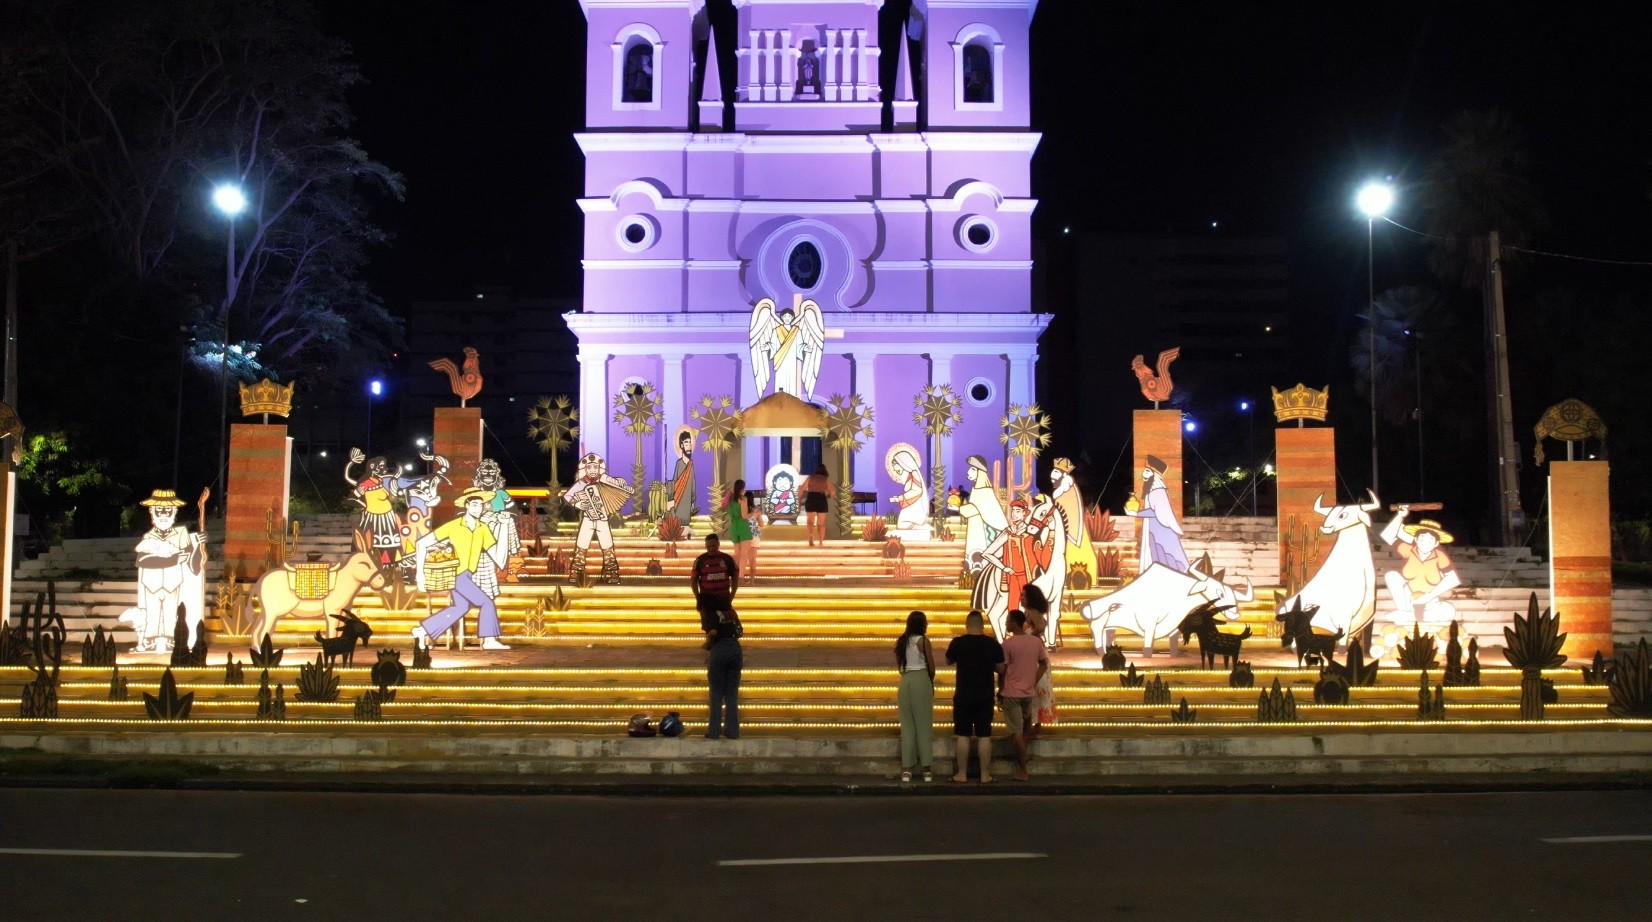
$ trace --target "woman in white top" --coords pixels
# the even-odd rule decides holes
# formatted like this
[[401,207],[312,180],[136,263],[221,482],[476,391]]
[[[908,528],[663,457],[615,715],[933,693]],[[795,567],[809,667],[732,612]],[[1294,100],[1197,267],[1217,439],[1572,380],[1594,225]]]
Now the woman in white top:
[[931,644],[926,634],[928,620],[922,611],[913,611],[908,615],[905,631],[895,645],[894,652],[900,676],[898,693],[902,768],[901,782],[912,781],[914,767],[921,763],[922,780],[929,783],[933,778],[929,763],[933,749],[932,741],[935,669]]

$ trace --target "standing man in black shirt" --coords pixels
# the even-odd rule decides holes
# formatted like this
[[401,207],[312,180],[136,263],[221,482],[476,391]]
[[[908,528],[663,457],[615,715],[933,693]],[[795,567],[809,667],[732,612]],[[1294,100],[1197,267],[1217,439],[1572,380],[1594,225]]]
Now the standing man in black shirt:
[[997,677],[1003,673],[1005,658],[1000,642],[984,633],[984,617],[979,610],[971,610],[966,619],[966,634],[954,638],[948,646],[945,660],[956,667],[953,712],[957,769],[952,782],[966,783],[970,738],[975,738],[981,784],[993,781],[990,772],[991,724],[997,690]]
[[739,568],[733,557],[720,551],[718,536],[714,533],[705,537],[706,552],[695,559],[691,574],[691,585],[700,619],[702,632],[716,630],[719,613],[730,608],[739,583]]

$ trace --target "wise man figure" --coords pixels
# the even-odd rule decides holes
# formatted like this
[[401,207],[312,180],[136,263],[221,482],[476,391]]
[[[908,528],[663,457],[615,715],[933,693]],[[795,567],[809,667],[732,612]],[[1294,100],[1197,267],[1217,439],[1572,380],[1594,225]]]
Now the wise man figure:
[[977,593],[977,598],[987,598],[986,613],[998,636],[1003,639],[1008,611],[1012,605],[1018,605],[1024,587],[1049,567],[1054,549],[1051,530],[1045,529],[1041,537],[1032,525],[1029,508],[1025,500],[1017,498],[1010,503],[1008,527],[982,553],[982,560],[992,571],[982,574],[980,583],[992,583],[997,593]]
[[1051,475],[1051,495],[1064,520],[1067,564],[1070,571],[1081,563],[1093,579],[1096,575],[1096,555],[1084,519],[1084,506],[1081,492],[1078,488],[1073,476],[1074,464],[1069,458],[1059,457],[1054,460]]
[[964,555],[967,567],[973,572],[985,566],[979,554],[1008,526],[1008,520],[999,497],[993,485],[985,457],[973,455],[968,458],[966,475],[970,484],[971,490],[968,500],[959,506],[959,514],[965,521]]
[[1141,532],[1139,556],[1139,572],[1145,572],[1148,566],[1155,563],[1179,573],[1187,573],[1189,564],[1182,542],[1183,530],[1178,521],[1164,479],[1168,466],[1164,461],[1153,455],[1148,455],[1142,474],[1143,500],[1138,502],[1134,496],[1126,502],[1125,514],[1144,520]]
[[604,492],[616,490],[629,494],[626,482],[607,474],[605,460],[592,451],[580,459],[578,478],[563,496],[563,501],[579,512],[581,524],[577,535],[569,572],[570,583],[578,584],[584,580],[588,550],[593,538],[603,552],[603,580],[616,585],[620,580],[619,567],[609,521],[610,510]]
[[498,573],[504,573],[507,582],[516,582],[516,577],[510,574],[509,562],[511,557],[520,555],[522,547],[514,501],[509,497],[499,463],[492,458],[480,460],[473,476],[473,487],[491,492],[492,498],[481,519],[495,535],[495,542],[489,550],[490,567],[483,567],[479,575],[479,583],[486,590],[491,586],[493,595],[498,595]]
[[188,643],[194,645],[204,611],[205,534],[192,532],[176,522],[178,510],[186,504],[171,490],[156,490],[139,504],[148,509],[152,526],[142,537],[136,548],[138,575],[138,606],[120,619],[132,623],[138,635],[137,652],[169,653],[179,605],[183,606],[189,630]]
[[486,650],[509,650],[499,639],[500,625],[494,598],[478,585],[476,575],[479,569],[494,566],[486,554],[496,541],[494,534],[481,520],[492,499],[492,491],[473,488],[464,491],[454,502],[463,510],[462,515],[437,527],[421,539],[416,548],[416,585],[426,592],[426,559],[433,548],[443,543],[451,548],[458,563],[458,571],[447,607],[425,619],[411,631],[417,645],[429,646],[431,638],[441,636],[473,608],[478,610],[477,636],[481,638],[481,647]]
[[1417,624],[1446,625],[1455,619],[1456,609],[1445,597],[1462,583],[1451,559],[1440,546],[1454,542],[1454,537],[1436,521],[1424,519],[1415,524],[1403,524],[1411,511],[1409,505],[1399,505],[1396,516],[1381,532],[1382,539],[1391,545],[1403,562],[1400,570],[1390,570],[1383,575],[1395,607],[1395,620],[1402,622],[1413,619]]

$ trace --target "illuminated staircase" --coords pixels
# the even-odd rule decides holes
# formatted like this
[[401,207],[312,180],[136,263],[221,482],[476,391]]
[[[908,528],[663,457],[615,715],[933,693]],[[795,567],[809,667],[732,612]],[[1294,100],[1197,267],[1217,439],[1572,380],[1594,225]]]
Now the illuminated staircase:
[[[1376,686],[1352,689],[1349,705],[1314,705],[1312,694],[1315,670],[1257,668],[1255,689],[1229,689],[1226,672],[1176,668],[1151,671],[1168,685],[1175,705],[1185,699],[1198,718],[1195,724],[1172,723],[1172,705],[1143,703],[1143,689],[1122,687],[1118,672],[1062,667],[1055,674],[1059,722],[1049,729],[1057,734],[1104,735],[1195,731],[1217,725],[1256,725],[1258,695],[1276,679],[1293,692],[1299,724],[1276,724],[1282,733],[1293,727],[1371,731],[1518,721],[1519,673],[1509,669],[1485,669],[1482,686],[1445,689],[1445,723],[1417,721],[1418,672],[1384,668]],[[412,670],[375,727],[389,730],[505,722],[524,733],[614,733],[634,714],[679,712],[691,727],[703,727],[705,686],[703,667],[501,668]],[[894,668],[754,668],[744,670],[741,695],[742,728],[753,734],[886,734],[898,725]],[[176,729],[211,729],[218,720],[248,721],[247,729],[275,731],[301,727],[306,720],[349,721],[357,697],[373,687],[367,667],[339,668],[340,696],[331,704],[295,700],[301,651],[293,650],[280,668],[270,670],[270,684],[286,686],[286,722],[254,721],[261,672],[248,666],[241,685],[225,685],[223,666],[174,669],[179,690],[194,693],[191,720]],[[132,721],[135,729],[147,728],[142,692],[156,693],[162,666],[126,665],[130,699],[108,701],[109,670],[66,666],[60,688],[59,715],[70,723]],[[1582,685],[1575,670],[1553,672],[1561,703],[1547,705],[1545,722],[1521,724],[1533,728],[1558,722],[1606,720],[1607,688]],[[938,733],[950,726],[950,669],[937,675],[935,718]],[[0,693],[14,699],[26,674],[19,668],[0,669]]]

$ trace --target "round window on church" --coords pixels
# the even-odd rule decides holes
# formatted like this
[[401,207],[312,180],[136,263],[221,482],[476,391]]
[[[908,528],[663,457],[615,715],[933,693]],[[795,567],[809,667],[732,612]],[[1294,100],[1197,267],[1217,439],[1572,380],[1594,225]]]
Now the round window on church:
[[627,251],[638,252],[648,249],[655,243],[658,233],[658,224],[648,215],[631,215],[621,220],[616,229],[616,235],[619,245]]
[[988,218],[977,215],[969,215],[960,221],[958,227],[958,239],[961,246],[974,252],[983,253],[995,248],[998,236],[996,225]]
[[808,240],[803,240],[794,245],[787,258],[787,271],[792,284],[801,292],[813,291],[820,283],[824,267],[823,257],[816,244]]
[[988,378],[978,377],[970,381],[965,389],[965,394],[970,404],[976,407],[986,407],[992,404],[996,395],[996,390],[993,384]]

